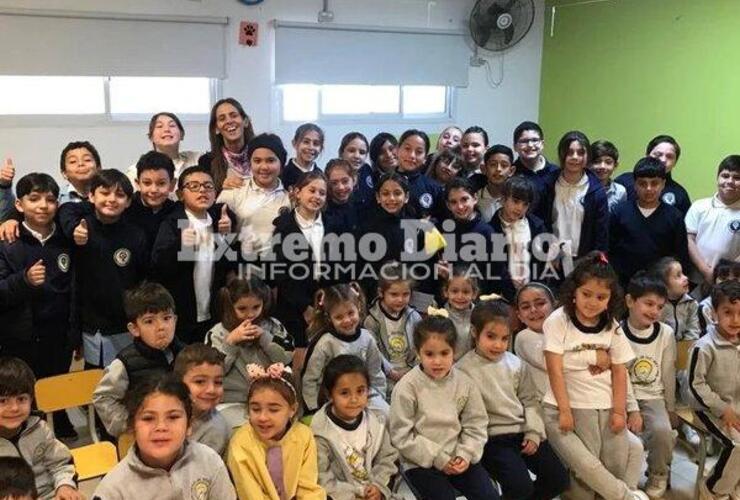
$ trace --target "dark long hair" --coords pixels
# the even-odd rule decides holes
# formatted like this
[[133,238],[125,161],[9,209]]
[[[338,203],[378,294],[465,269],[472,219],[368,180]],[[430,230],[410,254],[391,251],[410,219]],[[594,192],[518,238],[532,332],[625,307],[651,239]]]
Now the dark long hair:
[[240,103],[234,98],[229,97],[217,101],[212,108],[210,115],[209,126],[209,135],[211,150],[211,172],[217,191],[220,191],[227,174],[228,167],[225,162],[223,155],[224,142],[222,135],[217,133],[216,125],[217,119],[217,110],[220,105],[225,104],[230,104],[236,108],[244,121],[244,141],[245,147],[255,135],[251,119],[246,113]]

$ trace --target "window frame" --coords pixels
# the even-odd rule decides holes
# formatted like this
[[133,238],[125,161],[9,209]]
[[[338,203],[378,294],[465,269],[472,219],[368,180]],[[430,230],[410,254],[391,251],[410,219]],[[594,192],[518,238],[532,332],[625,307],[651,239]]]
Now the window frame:
[[[403,115],[403,84],[399,84],[399,113],[358,114],[323,114],[321,107],[321,84],[313,84],[318,86],[317,99],[318,116],[314,120],[319,123],[335,125],[364,124],[399,123],[407,123],[411,122],[422,124],[453,120],[456,116],[457,96],[455,87],[445,85],[445,112],[439,113]],[[292,126],[305,122],[307,120],[285,120],[284,115],[284,90],[283,85],[275,85],[274,96],[279,125]],[[413,83],[408,86],[419,86]]]
[[[40,127],[71,128],[97,126],[125,126],[133,124],[148,123],[153,113],[111,113],[110,76],[104,76],[103,79],[105,107],[104,113],[88,114],[45,114],[23,115],[6,115],[0,114],[0,128],[36,128]],[[223,81],[215,78],[209,78],[209,98],[211,106],[222,97],[223,90]],[[182,122],[191,123],[208,123],[210,116],[210,110],[205,113],[177,113],[178,117]],[[46,75],[36,75],[42,78]]]

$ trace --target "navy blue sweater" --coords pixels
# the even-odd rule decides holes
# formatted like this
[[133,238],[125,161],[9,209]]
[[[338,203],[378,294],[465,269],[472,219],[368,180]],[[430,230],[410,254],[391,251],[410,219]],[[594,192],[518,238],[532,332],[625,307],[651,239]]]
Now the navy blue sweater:
[[542,213],[538,210],[543,199],[546,190],[546,186],[544,181],[546,177],[550,175],[554,172],[559,172],[560,168],[556,165],[546,160],[543,168],[535,172],[524,165],[518,157],[514,164],[515,170],[514,175],[521,175],[531,181],[535,187],[536,196],[534,201],[529,208],[530,213]]
[[[669,205],[673,205],[685,216],[691,205],[691,200],[686,190],[679,183],[672,179],[671,173],[667,173],[665,186],[660,200]],[[614,181],[624,186],[626,190],[628,199],[635,199],[634,176],[632,172],[625,172],[617,177]]]
[[423,174],[421,169],[414,172],[405,172],[397,171],[397,173],[405,177],[409,183],[410,195],[410,199],[409,204],[417,218],[423,218],[427,216],[431,216],[437,218],[444,213],[445,206],[444,201],[444,190],[440,184],[432,179]]
[[[299,178],[304,172],[302,169],[297,166],[294,159],[290,159],[281,171],[280,178],[284,188],[287,190],[296,183]],[[310,171],[321,171],[315,163]]]
[[611,215],[609,233],[610,237],[609,254],[614,268],[619,275],[623,286],[627,284],[634,273],[643,269],[649,269],[653,263],[663,257],[670,256],[677,258],[686,270],[689,263],[686,228],[683,215],[676,207],[661,202],[654,212],[647,217],[643,215],[634,199],[628,199],[617,205]]
[[[71,302],[74,278],[71,263],[71,245],[69,240],[65,238],[58,227],[50,238],[42,245],[22,224],[19,228],[19,237],[14,243],[0,242],[0,326],[0,346],[5,338],[26,341],[42,341],[46,339],[62,337],[66,340],[70,332]],[[39,260],[43,260],[46,275],[44,283],[36,287],[27,282],[26,271]]]

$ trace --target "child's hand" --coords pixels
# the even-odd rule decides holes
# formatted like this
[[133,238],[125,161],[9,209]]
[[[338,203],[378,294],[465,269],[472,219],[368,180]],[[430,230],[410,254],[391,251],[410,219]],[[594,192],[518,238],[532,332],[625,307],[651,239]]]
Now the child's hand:
[[0,224],[0,241],[5,241],[11,243],[18,239],[19,235],[19,221],[12,219],[10,219]]
[[260,338],[263,333],[263,329],[259,326],[255,324],[250,324],[246,329],[247,340],[256,340]]
[[387,373],[387,378],[395,382],[398,382],[402,377],[405,373],[405,372],[396,369],[392,369]]
[[612,432],[616,434],[621,432],[625,429],[626,425],[626,420],[624,414],[612,411],[610,417],[610,428]]
[[78,490],[68,485],[61,485],[56,491],[54,498],[56,500],[83,500],[83,496],[79,492]]
[[242,187],[244,182],[242,178],[234,175],[229,175],[224,181],[222,186],[222,190],[236,189]]
[[382,500],[382,495],[379,489],[376,485],[366,485],[364,491],[364,500]]
[[231,345],[236,345],[249,339],[248,335],[249,329],[252,325],[250,320],[244,320],[225,337],[225,342]]
[[218,232],[221,234],[227,234],[231,232],[231,227],[232,225],[231,220],[228,215],[228,208],[226,204],[222,204],[221,216],[218,222]]
[[83,246],[87,244],[89,237],[89,232],[86,220],[82,219],[78,225],[75,228],[73,232],[73,238],[75,243],[79,246]]
[[721,417],[721,419],[725,427],[729,430],[734,429],[740,432],[740,419],[731,406],[728,406],[724,411]]
[[463,473],[467,470],[469,466],[469,462],[458,456],[451,460],[452,467],[456,474],[458,475]]
[[530,456],[536,453],[538,449],[539,445],[535,442],[528,439],[524,439],[522,443],[522,449],[521,453],[524,455]]
[[569,408],[568,410],[560,410],[558,420],[559,418],[559,427],[562,432],[565,433],[573,431],[575,426],[572,412]]
[[435,265],[435,267],[437,274],[441,279],[445,280],[449,277],[450,267],[449,263],[443,260],[439,260]]
[[627,423],[627,427],[632,433],[638,434],[642,432],[643,426],[643,419],[639,411],[628,412]]
[[198,235],[195,229],[191,227],[189,227],[182,230],[181,236],[182,246],[185,247],[193,247],[197,245]]
[[15,175],[15,170],[12,158],[7,158],[4,163],[2,168],[0,170],[0,186],[8,187],[11,186]]
[[35,263],[27,270],[26,275],[27,280],[30,285],[36,287],[40,286],[44,283],[45,279],[45,267],[42,259],[40,259]]

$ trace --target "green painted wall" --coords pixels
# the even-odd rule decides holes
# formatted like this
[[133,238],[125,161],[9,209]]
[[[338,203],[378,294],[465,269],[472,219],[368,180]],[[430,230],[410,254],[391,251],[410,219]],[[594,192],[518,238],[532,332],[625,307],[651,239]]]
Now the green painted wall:
[[[673,134],[682,146],[682,154],[674,174],[675,178],[686,187],[693,199],[710,195],[715,189],[716,167],[727,154],[740,153],[740,0],[611,0],[574,5],[574,1],[547,0],[543,53],[540,106],[540,121],[547,135],[546,154],[555,160],[557,143],[563,133],[572,129],[582,129],[592,141],[605,138],[615,142],[621,153],[620,171],[630,170],[642,155],[649,139],[661,133]],[[553,5],[555,9],[554,36],[550,34]]]

